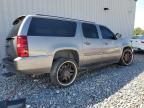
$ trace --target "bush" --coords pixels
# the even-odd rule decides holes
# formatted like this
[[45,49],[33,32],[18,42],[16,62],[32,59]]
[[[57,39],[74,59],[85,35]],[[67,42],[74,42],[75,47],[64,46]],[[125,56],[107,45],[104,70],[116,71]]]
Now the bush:
[[140,28],[135,28],[133,32],[134,37],[135,36],[140,35],[144,35],[144,30]]

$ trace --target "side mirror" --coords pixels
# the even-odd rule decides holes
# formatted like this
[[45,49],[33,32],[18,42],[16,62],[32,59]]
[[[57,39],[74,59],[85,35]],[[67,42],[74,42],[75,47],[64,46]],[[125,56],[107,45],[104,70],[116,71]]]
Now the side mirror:
[[122,37],[122,35],[118,33],[116,33],[115,37],[114,35],[115,39],[118,39]]

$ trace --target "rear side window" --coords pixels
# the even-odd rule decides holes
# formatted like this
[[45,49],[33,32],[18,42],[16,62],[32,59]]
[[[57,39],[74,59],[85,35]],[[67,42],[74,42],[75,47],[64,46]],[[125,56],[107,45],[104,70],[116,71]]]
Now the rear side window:
[[100,26],[100,28],[102,35],[103,39],[113,39],[114,37],[114,33],[112,31],[105,27],[104,26]]
[[83,33],[86,38],[99,38],[98,33],[98,32],[95,25],[93,24],[83,23],[82,26]]
[[37,18],[33,18],[30,25],[29,32],[28,30],[28,35],[33,36],[55,36],[60,37],[58,36],[63,37],[71,37],[75,36],[76,30],[76,24],[75,22],[67,21],[57,20],[53,19]]

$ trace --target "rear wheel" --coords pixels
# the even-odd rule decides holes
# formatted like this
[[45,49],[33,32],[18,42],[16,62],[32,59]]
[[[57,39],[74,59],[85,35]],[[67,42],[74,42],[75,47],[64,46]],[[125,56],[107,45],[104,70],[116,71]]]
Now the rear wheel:
[[51,82],[55,85],[57,85],[65,87],[70,85],[75,81],[77,74],[78,71],[77,66],[77,62],[76,64],[75,60],[71,59],[63,58],[61,59],[59,59],[54,62],[51,73],[50,72],[50,76]]
[[127,66],[131,64],[133,60],[133,51],[131,49],[127,48],[128,49],[124,49],[122,56],[119,62],[120,65]]

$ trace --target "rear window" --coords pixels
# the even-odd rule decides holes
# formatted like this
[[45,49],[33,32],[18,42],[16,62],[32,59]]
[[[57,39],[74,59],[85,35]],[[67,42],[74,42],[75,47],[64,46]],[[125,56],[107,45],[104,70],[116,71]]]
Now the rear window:
[[33,18],[31,22],[30,27],[28,31],[28,35],[33,36],[55,36],[60,37],[58,36],[63,37],[71,37],[75,36],[76,30],[76,22],[68,21],[57,20],[53,19],[37,18]]
[[132,39],[144,39],[144,36],[143,35],[140,35],[132,37]]
[[10,37],[16,36],[18,33],[18,32],[23,20],[24,20],[25,16],[22,16],[18,17],[18,18],[14,20],[12,29],[10,31],[8,35],[8,39]]
[[137,38],[139,37],[136,36],[132,37],[132,39],[139,39]]
[[8,37],[12,37],[17,35],[18,33],[18,31],[22,22],[23,21],[18,21],[20,22],[14,25],[13,26],[10,31],[8,35]]
[[144,39],[144,36],[140,36],[140,39]]

